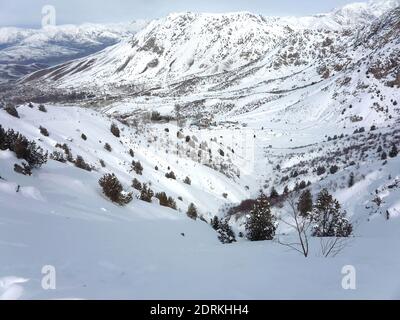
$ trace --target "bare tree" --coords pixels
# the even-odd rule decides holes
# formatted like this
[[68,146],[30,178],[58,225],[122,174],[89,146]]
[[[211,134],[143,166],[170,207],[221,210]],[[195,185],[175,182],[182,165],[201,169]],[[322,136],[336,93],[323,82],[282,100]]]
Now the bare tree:
[[300,253],[306,257],[308,257],[310,248],[309,243],[309,232],[311,225],[311,220],[308,218],[300,215],[296,201],[296,197],[293,193],[288,196],[286,202],[289,207],[289,215],[288,219],[284,219],[281,217],[278,219],[295,230],[297,238],[297,240],[293,242],[281,242],[278,237],[278,243],[288,247]]
[[321,252],[324,257],[334,257],[341,252],[344,248],[348,246],[349,243],[351,238],[347,237],[320,237],[320,242]]

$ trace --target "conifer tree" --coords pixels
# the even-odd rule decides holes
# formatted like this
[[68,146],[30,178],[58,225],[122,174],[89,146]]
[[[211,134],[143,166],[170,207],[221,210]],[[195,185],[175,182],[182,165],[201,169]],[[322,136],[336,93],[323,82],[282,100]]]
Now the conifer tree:
[[395,144],[393,142],[391,150],[389,152],[389,157],[393,158],[397,156],[398,154],[398,150]]
[[313,206],[313,201],[312,196],[310,190],[306,189],[308,190],[303,191],[300,196],[297,204],[297,208],[299,212],[299,215],[305,218],[306,217],[312,212]]
[[319,194],[311,216],[311,219],[313,223],[312,235],[316,237],[348,237],[352,232],[352,226],[346,217],[346,212],[341,210],[341,207],[338,201],[329,193],[327,189],[323,189]]
[[198,216],[198,214],[196,206],[192,203],[190,203],[190,204],[187,211],[187,216],[192,219],[196,220]]
[[234,233],[232,229],[229,225],[227,219],[223,219],[219,224],[220,226],[218,230],[218,238],[221,242],[225,244],[228,243],[236,242],[235,234]]
[[215,216],[211,219],[211,223],[210,223],[212,227],[214,230],[218,230],[220,226],[220,222],[218,217],[216,216]]
[[276,221],[276,217],[272,214],[270,209],[270,205],[267,198],[263,193],[258,198],[253,208],[250,213],[250,216],[246,222],[246,226],[247,238],[252,241],[267,240],[271,240],[274,238],[277,225]]

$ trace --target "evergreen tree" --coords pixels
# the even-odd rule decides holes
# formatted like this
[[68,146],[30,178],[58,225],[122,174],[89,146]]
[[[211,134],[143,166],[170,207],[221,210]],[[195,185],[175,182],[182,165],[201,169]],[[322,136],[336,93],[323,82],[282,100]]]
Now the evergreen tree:
[[311,216],[313,224],[312,236],[321,237],[348,237],[352,232],[352,227],[351,223],[347,220],[346,216],[346,212],[341,210],[341,207],[338,201],[329,193],[327,189],[323,189],[319,194]]
[[398,154],[398,150],[395,144],[393,142],[391,150],[389,152],[389,157],[393,158],[397,156]]
[[125,194],[121,193],[123,192],[123,188],[120,182],[113,172],[112,174],[106,174],[102,176],[99,180],[99,184],[102,188],[103,189],[103,193],[112,201],[118,204],[123,205],[129,203],[132,199],[132,193]]
[[132,182],[132,187],[137,190],[140,191],[141,191],[142,187],[142,185],[140,181],[136,178],[134,178]]
[[261,194],[256,201],[253,208],[250,213],[250,216],[246,222],[246,226],[247,238],[252,241],[267,240],[272,240],[274,237],[277,225],[275,216],[271,214],[270,205],[267,198],[264,194]]
[[299,212],[299,215],[305,218],[305,217],[309,216],[312,211],[313,207],[313,201],[312,196],[310,190],[306,189],[308,190],[303,191],[300,196],[297,204],[297,208]]
[[220,226],[218,230],[218,238],[221,242],[225,244],[228,243],[236,242],[235,235],[232,229],[229,225],[227,219],[225,219],[220,222]]
[[355,182],[355,177],[353,172],[351,172],[349,177],[348,186],[349,188],[353,186]]
[[190,204],[187,211],[187,216],[192,219],[196,220],[198,216],[198,214],[196,206],[192,203],[190,203]]
[[143,169],[142,165],[141,165],[140,161],[134,161],[133,159],[132,164],[132,170],[135,171],[136,174],[141,175],[142,175]]
[[279,195],[276,189],[274,188],[276,187],[272,187],[271,189],[270,196],[271,199],[275,199],[279,197]]
[[210,223],[212,227],[214,230],[218,230],[220,227],[220,222],[218,217],[216,216],[215,216],[211,219],[211,223]]
[[115,123],[112,123],[110,129],[111,133],[116,137],[120,137],[120,131],[118,127]]
[[142,188],[140,196],[140,200],[145,201],[151,203],[152,197],[154,196],[154,192],[148,187],[146,183],[144,183]]

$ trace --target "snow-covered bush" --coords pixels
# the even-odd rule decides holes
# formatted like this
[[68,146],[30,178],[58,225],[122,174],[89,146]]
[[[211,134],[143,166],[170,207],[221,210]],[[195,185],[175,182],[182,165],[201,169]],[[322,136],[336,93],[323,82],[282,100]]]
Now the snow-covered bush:
[[120,182],[113,172],[112,174],[106,174],[102,176],[99,180],[99,184],[102,188],[104,193],[111,201],[116,203],[120,205],[124,205],[129,203],[132,199],[132,193],[123,194],[123,188]]

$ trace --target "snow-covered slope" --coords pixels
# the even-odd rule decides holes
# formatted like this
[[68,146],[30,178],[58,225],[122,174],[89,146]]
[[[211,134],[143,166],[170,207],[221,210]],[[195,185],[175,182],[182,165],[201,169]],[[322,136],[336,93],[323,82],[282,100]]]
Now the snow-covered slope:
[[[62,163],[51,160],[28,177],[13,171],[14,163],[21,163],[10,150],[0,151],[0,205],[0,299],[86,298],[227,299],[297,298],[302,299],[396,299],[400,297],[400,284],[397,279],[399,259],[398,250],[400,209],[398,200],[400,195],[399,158],[391,158],[383,165],[376,148],[380,143],[386,151],[392,141],[400,143],[397,126],[377,128],[373,139],[369,133],[357,134],[305,147],[300,147],[322,130],[316,127],[300,132],[286,128],[287,133],[297,144],[298,148],[284,148],[287,138],[277,132],[257,131],[254,170],[251,175],[228,176],[192,159],[185,139],[173,139],[176,134],[171,124],[154,124],[132,127],[116,122],[121,130],[120,139],[110,133],[110,124],[116,120],[94,110],[75,107],[47,106],[47,112],[21,105],[18,109],[20,118],[15,118],[0,109],[0,125],[17,130],[50,152],[57,150],[56,143],[69,145],[74,158],[80,154],[94,169],[90,172],[77,168],[70,162]],[[355,236],[338,256],[327,259],[320,256],[318,239],[311,239],[311,252],[308,260],[274,241],[252,242],[239,238],[237,243],[225,245],[218,242],[216,233],[205,221],[189,219],[184,213],[189,202],[194,202],[207,222],[215,214],[222,216],[221,208],[257,193],[258,188],[270,188],[266,184],[273,183],[281,193],[280,177],[297,168],[311,168],[316,160],[318,164],[339,164],[338,173],[318,176],[310,170],[286,181],[291,189],[298,178],[311,180],[313,193],[327,186],[340,201],[355,225]],[[179,211],[160,206],[155,199],[150,203],[135,199],[124,207],[113,204],[103,196],[97,180],[105,172],[115,172],[126,190],[136,192],[130,185],[133,178],[149,183],[154,191],[164,191],[175,198]],[[185,128],[183,133],[205,137],[218,137],[218,147],[224,147],[229,139],[229,129],[203,130]],[[344,290],[342,286],[343,268],[347,265],[355,266],[357,274],[357,290]],[[56,271],[56,290],[42,290],[43,267],[51,265]],[[134,159],[144,165],[143,175],[130,171],[130,147],[134,152]],[[243,230],[243,217],[233,217],[229,220],[237,233]],[[350,170],[355,173],[355,185],[350,188],[346,185]],[[163,175],[171,169],[177,174],[177,180],[168,179]],[[285,237],[289,230],[281,223],[278,237]],[[48,138],[39,133],[39,126],[44,126],[49,132]],[[189,185],[181,182],[187,174],[193,182]],[[234,128],[243,138],[247,129]],[[274,214],[284,213],[285,208],[273,208]],[[111,145],[112,152],[104,150],[105,141]],[[378,196],[383,200],[379,206],[373,201]],[[358,144],[370,147],[361,153]],[[176,144],[181,145],[177,154],[173,151]],[[240,153],[240,142],[235,148],[235,153]],[[359,161],[357,166],[350,164],[352,159]],[[349,151],[337,151],[339,145]],[[268,144],[272,144],[277,148],[268,150]],[[215,149],[209,141],[214,158]],[[100,165],[100,159],[104,160],[105,168]],[[386,221],[386,210],[391,216]],[[275,169],[279,163],[281,172]]]

